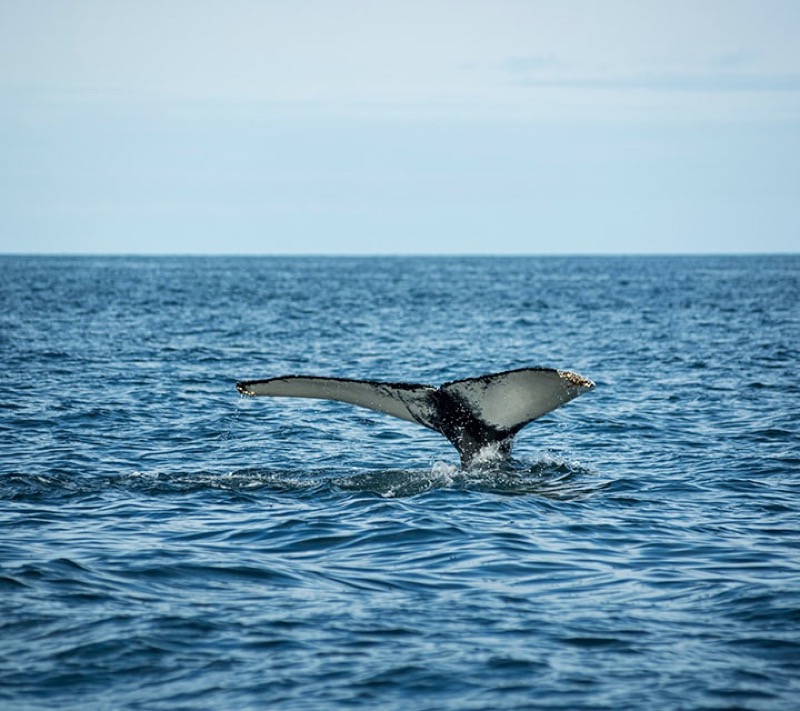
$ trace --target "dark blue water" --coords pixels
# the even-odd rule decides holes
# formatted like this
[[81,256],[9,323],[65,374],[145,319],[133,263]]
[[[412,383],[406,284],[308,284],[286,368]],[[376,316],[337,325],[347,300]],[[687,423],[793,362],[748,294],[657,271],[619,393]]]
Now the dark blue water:
[[[800,706],[800,256],[664,258],[0,258],[0,706],[4,709],[536,709],[786,709]],[[438,383],[526,365],[570,368],[597,381],[597,389],[528,427],[518,437],[511,469],[459,472],[457,452],[440,436],[413,424],[337,403],[240,398],[235,380],[301,373]]]

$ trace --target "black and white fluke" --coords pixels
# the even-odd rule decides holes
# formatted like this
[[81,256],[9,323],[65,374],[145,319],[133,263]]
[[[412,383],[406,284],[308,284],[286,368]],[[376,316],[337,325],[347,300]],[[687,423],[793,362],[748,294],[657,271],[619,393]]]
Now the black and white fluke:
[[505,457],[509,455],[515,435],[527,424],[595,387],[592,381],[573,372],[546,368],[523,368],[443,383],[440,387],[420,384],[384,382],[298,375],[237,382],[237,390],[244,395],[311,398],[339,401],[370,409],[423,425],[444,435],[458,450],[464,468],[487,457]]

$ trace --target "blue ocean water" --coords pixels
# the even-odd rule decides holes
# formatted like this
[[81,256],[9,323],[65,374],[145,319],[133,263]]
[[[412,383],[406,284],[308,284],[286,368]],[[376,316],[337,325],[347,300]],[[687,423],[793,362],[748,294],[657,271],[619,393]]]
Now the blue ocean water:
[[[0,258],[0,706],[4,709],[622,709],[785,709],[800,708],[800,256],[767,257],[471,258]],[[235,380],[298,373],[437,383],[531,364],[572,369],[596,381],[598,388],[521,431],[510,469],[460,472],[457,453],[442,436],[412,424],[338,403],[239,397]]]

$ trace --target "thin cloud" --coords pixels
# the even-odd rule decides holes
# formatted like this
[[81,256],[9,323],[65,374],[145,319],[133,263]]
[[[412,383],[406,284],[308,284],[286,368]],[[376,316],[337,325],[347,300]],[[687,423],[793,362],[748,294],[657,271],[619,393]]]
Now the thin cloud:
[[531,87],[564,88],[595,90],[641,90],[679,92],[793,92],[800,91],[800,74],[753,74],[728,72],[688,73],[674,72],[676,73],[647,73],[613,76],[594,76],[550,77],[530,75],[513,77],[509,83],[520,86]]
[[763,53],[748,48],[686,61],[656,64],[652,62],[642,63],[639,67],[623,70],[612,65],[588,68],[585,61],[581,63],[569,62],[551,55],[540,54],[510,57],[499,65],[510,85],[537,87],[601,90],[641,90],[675,92],[792,92],[800,90],[800,72],[791,70],[778,72],[765,67]]

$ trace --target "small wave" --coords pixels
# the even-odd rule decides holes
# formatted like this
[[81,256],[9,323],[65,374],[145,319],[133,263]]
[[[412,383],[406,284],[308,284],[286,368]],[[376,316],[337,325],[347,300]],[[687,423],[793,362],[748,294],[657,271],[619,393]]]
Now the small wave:
[[18,473],[4,476],[0,481],[0,500],[58,500],[64,498],[83,497],[116,491],[135,492],[153,496],[210,491],[224,491],[244,494],[264,489],[280,491],[311,491],[325,484],[319,477],[309,477],[286,471],[270,471],[259,469],[246,469],[227,473],[204,471],[175,472],[163,471],[140,471],[110,476],[76,476],[65,473],[35,474]]
[[581,497],[593,492],[598,486],[596,479],[590,479],[591,471],[580,464],[558,459],[547,458],[531,463],[517,461],[508,466],[491,468],[483,466],[478,466],[465,470],[443,462],[435,462],[428,471],[393,470],[363,473],[337,479],[333,482],[338,488],[349,491],[361,491],[374,493],[386,498],[402,498],[442,489],[491,493],[510,496],[539,495],[555,499],[571,499]]
[[431,490],[438,489],[452,488],[457,481],[459,473],[458,468],[444,463],[436,463],[427,471],[399,470],[390,470],[361,473],[337,478],[331,481],[339,490],[372,493],[387,498],[403,498],[421,494]]
[[38,500],[90,495],[122,490],[156,496],[214,491],[230,492],[242,495],[253,495],[261,491],[309,496],[333,492],[363,492],[386,498],[406,498],[437,490],[470,491],[513,496],[538,495],[554,499],[570,499],[585,496],[598,488],[598,483],[591,471],[579,463],[555,458],[546,457],[533,462],[516,461],[501,467],[478,466],[465,470],[444,462],[433,462],[428,470],[393,469],[372,471],[292,470],[277,470],[250,468],[221,473],[210,471],[171,472],[167,471],[139,471],[111,476],[76,476],[61,472],[46,474],[14,474],[3,477],[0,486],[0,500]]

